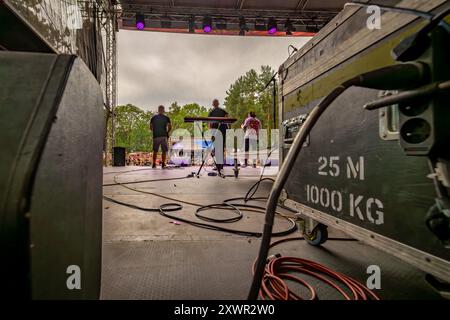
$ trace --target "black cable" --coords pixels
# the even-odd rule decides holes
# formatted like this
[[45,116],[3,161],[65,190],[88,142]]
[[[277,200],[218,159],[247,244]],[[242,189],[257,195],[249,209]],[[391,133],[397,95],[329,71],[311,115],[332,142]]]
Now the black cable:
[[[183,207],[180,203],[182,203],[198,207],[195,213],[196,217],[202,220],[215,223],[230,223],[240,221],[243,217],[242,211],[264,213],[265,207],[261,206],[246,204],[250,201],[267,200],[267,197],[254,197],[260,185],[264,181],[274,181],[273,178],[263,177],[265,169],[268,165],[267,161],[276,148],[272,148],[268,154],[260,176],[257,182],[251,186],[244,197],[225,199],[222,203],[203,205],[169,197],[159,194],[130,187],[129,184],[134,184],[148,182],[168,181],[173,180],[182,180],[193,177],[191,176],[134,181],[130,182],[120,182],[116,179],[121,175],[127,173],[146,169],[131,170],[122,172],[114,176],[114,183],[103,185],[106,186],[113,186],[118,185],[133,191],[152,195],[176,202],[164,204],[157,208],[147,208],[121,201],[105,196],[104,199],[114,203],[135,209],[148,212],[159,212],[162,216],[186,223],[197,227],[251,237],[261,237],[263,233],[232,229],[204,223],[193,221],[169,214],[169,212],[181,211]],[[208,217],[199,213],[211,209],[233,210],[236,216],[229,218],[216,218]],[[275,214],[290,222],[291,226],[286,230],[272,233],[271,236],[276,237],[280,237],[289,235],[297,230],[297,223],[291,218],[276,211]],[[280,206],[285,209],[294,212],[292,209]],[[244,201],[244,203],[236,203],[232,201]]]
[[[297,52],[298,50],[296,47],[291,44],[288,46],[288,58],[290,58],[293,54]],[[293,48],[293,51],[291,52],[290,53],[290,48]]]
[[[146,180],[142,180],[129,182],[121,182],[117,181],[117,177],[125,173],[137,171],[147,169],[141,169],[137,170],[132,170],[121,172],[114,177],[114,183],[102,185],[105,186],[112,186],[119,185],[130,190],[137,192],[148,194],[166,199],[166,200],[175,201],[190,205],[199,207],[203,207],[203,205],[198,204],[177,199],[165,196],[155,193],[141,190],[133,188],[126,186],[129,184],[134,184],[148,182],[168,181],[173,180],[181,180],[193,177],[189,175],[184,177],[166,178]],[[231,208],[226,208],[229,207],[227,203],[233,201],[238,201],[242,200],[245,202],[252,200],[267,200],[267,197],[262,197],[254,198],[253,196],[257,191],[261,182],[268,180],[273,182],[275,180],[272,178],[263,178],[264,173],[265,169],[268,165],[267,161],[276,148],[272,148],[268,154],[264,165],[258,181],[253,185],[250,188],[245,197],[240,197],[236,198],[226,199],[221,203],[212,205],[219,206],[226,210],[234,210]],[[259,212],[260,209],[264,211],[265,207],[240,204],[234,204],[242,207],[254,209],[259,211],[244,209],[244,211]],[[289,211],[294,212],[292,209],[281,206],[279,206]],[[206,206],[207,207],[211,207],[211,204]]]
[[266,178],[262,178],[262,176],[261,176],[257,183],[256,183],[252,186],[250,188],[247,192],[244,198],[246,202],[250,200],[252,200],[258,189],[262,181],[268,181],[275,182],[275,179],[267,177]]
[[[103,198],[109,201],[114,203],[143,211],[152,212],[160,212],[162,207],[166,212],[173,211],[178,211],[182,209],[183,208],[181,204],[175,203],[167,203],[162,205],[158,208],[148,208],[128,203],[123,202],[112,198],[111,197],[103,196]],[[170,206],[174,206],[171,209]]]
[[450,12],[450,7],[448,7],[448,8],[434,15],[430,22],[419,31],[419,33],[424,34],[429,33],[433,29],[442,23],[446,17]]
[[[256,237],[258,238],[262,236],[261,232],[244,231],[235,229],[227,228],[209,224],[197,222],[168,214],[166,211],[162,210],[160,212],[163,216],[195,226],[212,230],[218,231],[250,237]],[[297,226],[294,220],[286,218],[291,224],[290,228],[286,230],[278,232],[275,232],[271,235],[274,237],[281,237],[289,235],[297,230]]]
[[[192,178],[192,176],[182,176],[184,177],[165,178],[156,179],[142,180],[135,181],[121,182],[119,183],[115,182],[107,184],[104,184],[102,185],[103,187],[108,186],[123,185],[132,184],[137,184],[151,182],[171,181],[174,180],[184,180],[190,178]],[[139,170],[134,170],[137,171]]]
[[405,63],[375,70],[355,77],[343,83],[326,96],[311,112],[297,134],[271,190],[267,203],[264,229],[253,280],[251,286],[248,297],[249,300],[257,300],[260,289],[270,245],[271,236],[278,199],[299,154],[306,140],[312,129],[325,110],[343,93],[349,88],[353,86],[358,86],[383,89],[383,85],[388,89],[407,89],[421,84],[427,76],[424,65],[415,63]]
[[408,61],[415,60],[425,52],[426,48],[428,48],[430,44],[430,40],[428,34],[434,29],[439,26],[443,27],[447,32],[450,32],[450,28],[448,23],[444,20],[446,16],[450,13],[450,6],[434,15],[430,21],[416,33],[402,40],[397,46],[393,48],[392,53],[394,59],[398,61]]
[[250,300],[257,300],[260,289],[261,283],[264,273],[267,258],[269,250],[274,218],[274,210],[276,206],[283,187],[286,182],[294,162],[312,128],[329,105],[349,87],[349,85],[342,85],[332,91],[319,105],[315,107],[302,126],[294,141],[275,181],[273,186],[267,203],[265,225],[264,225],[262,241],[260,247],[254,275],[248,298]]
[[[214,225],[197,222],[185,219],[175,216],[168,214],[164,211],[162,209],[160,213],[164,216],[195,226],[212,230],[218,231],[250,237],[256,237],[258,238],[262,236],[262,232],[257,232],[245,231],[227,228],[222,227]],[[274,237],[280,237],[288,235],[296,231],[297,229],[296,223],[291,218],[291,227],[285,231],[278,232],[273,234]]]
[[[232,204],[224,203],[220,203],[222,204],[212,204],[200,207],[196,211],[194,215],[200,219],[211,222],[228,223],[236,222],[242,219],[243,216],[241,211],[237,207]],[[205,216],[200,214],[200,212],[205,211],[211,209],[221,209],[225,206],[227,206],[234,209],[233,211],[237,214],[235,217],[227,218],[213,218]]]
[[[160,205],[158,208],[149,208],[136,205],[121,201],[105,196],[103,196],[104,199],[114,203],[125,206],[130,208],[139,210],[147,212],[158,212],[163,216],[172,219],[186,223],[190,225],[207,229],[217,231],[240,235],[250,237],[262,237],[262,232],[256,232],[227,228],[215,225],[198,222],[190,220],[177,216],[169,214],[171,212],[179,211],[184,207],[178,203],[168,203]],[[282,231],[273,233],[272,237],[281,237],[289,235],[297,230],[297,226],[294,220],[288,219],[291,225],[287,230]],[[227,221],[221,221],[217,219],[207,218],[202,215],[201,219],[210,221],[223,222]],[[239,221],[242,217],[242,213],[238,211],[240,215]]]
[[[268,177],[264,178],[264,171],[268,165],[268,161],[271,155],[277,148],[272,148],[268,154],[259,178],[257,182],[251,186],[244,197],[239,197],[226,199],[220,204],[214,204],[202,207],[198,209],[196,215],[200,211],[206,210],[212,208],[223,208],[227,206],[232,205],[236,207],[241,207],[253,209],[257,210],[258,213],[260,209],[261,210],[265,211],[265,207],[247,204],[250,200],[257,201],[267,201],[268,197],[254,197],[262,181],[269,181],[274,182],[274,179]],[[297,212],[289,208],[281,205],[277,205],[280,207],[291,212],[295,213]],[[229,204],[233,201],[244,201],[245,204],[239,204],[235,203]],[[210,218],[209,222],[210,221],[217,222],[221,222],[221,220]],[[276,213],[286,218],[288,218],[280,213]]]
[[[148,212],[158,212],[163,216],[173,219],[198,227],[245,236],[256,237],[261,237],[263,233],[257,232],[245,231],[211,225],[190,220],[171,215],[168,212],[180,211],[183,207],[180,203],[198,207],[195,214],[198,218],[209,222],[224,223],[235,222],[243,218],[242,211],[260,213],[264,213],[265,207],[247,204],[235,203],[229,203],[233,200],[244,200],[244,198],[227,199],[221,203],[215,204],[201,205],[197,203],[182,200],[147,191],[142,190],[130,187],[128,184],[173,180],[181,180],[189,177],[183,177],[160,179],[146,180],[142,180],[134,182],[121,182],[117,181],[118,176],[128,172],[123,172],[114,176],[114,183],[105,185],[110,186],[118,185],[133,191],[152,195],[176,202],[172,203],[164,204],[158,208],[148,208],[139,206],[124,202],[105,196],[104,199],[120,205],[123,205],[131,208]],[[236,217],[222,219],[207,217],[198,212],[213,209],[231,210],[236,213]],[[273,233],[273,237],[279,237],[289,235],[297,230],[297,226],[294,220],[280,213],[276,212],[280,217],[290,222],[291,226],[286,230]],[[249,188],[253,191],[255,186],[261,184],[261,179]],[[265,199],[268,198],[253,198],[245,201]]]
[[[269,152],[267,156],[262,170],[259,179],[257,183],[256,183],[249,189],[244,198],[245,203],[246,202],[253,198],[254,195],[257,191],[261,182],[267,180],[273,181],[274,183],[275,179],[267,177],[263,178],[265,170],[268,165],[268,161],[275,150],[279,148],[275,147],[269,151]],[[266,198],[259,198],[262,199],[268,199]],[[236,198],[234,199],[238,199],[240,198]]]

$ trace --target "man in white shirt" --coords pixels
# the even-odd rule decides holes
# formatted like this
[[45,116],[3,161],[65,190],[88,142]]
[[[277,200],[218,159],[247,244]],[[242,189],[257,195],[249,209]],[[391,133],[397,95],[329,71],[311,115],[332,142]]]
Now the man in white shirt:
[[255,112],[251,111],[248,115],[244,122],[240,127],[245,130],[245,137],[244,135],[245,143],[245,158],[244,167],[248,166],[249,152],[250,148],[254,152],[252,156],[253,167],[256,168],[257,157],[253,156],[257,153],[257,146],[259,135],[259,131],[262,125],[260,120],[256,116]]

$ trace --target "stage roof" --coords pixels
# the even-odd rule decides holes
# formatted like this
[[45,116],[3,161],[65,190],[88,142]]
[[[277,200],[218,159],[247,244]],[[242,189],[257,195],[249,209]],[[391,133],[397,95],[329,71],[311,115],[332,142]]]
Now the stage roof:
[[262,0],[136,0],[120,0],[119,28],[123,29],[136,30],[136,15],[143,15],[145,19],[145,31],[179,32],[188,33],[191,24],[191,32],[203,33],[203,20],[205,16],[211,17],[213,26],[211,34],[230,35],[238,35],[242,27],[242,17],[245,21],[247,29],[245,35],[259,35],[264,36],[268,35],[267,30],[268,19],[273,18],[277,23],[278,32],[272,35],[277,36],[286,36],[286,20],[290,21],[295,30],[291,30],[292,36],[304,36],[313,35],[332,19],[336,14],[342,10],[344,5],[349,0],[291,0],[276,1]]

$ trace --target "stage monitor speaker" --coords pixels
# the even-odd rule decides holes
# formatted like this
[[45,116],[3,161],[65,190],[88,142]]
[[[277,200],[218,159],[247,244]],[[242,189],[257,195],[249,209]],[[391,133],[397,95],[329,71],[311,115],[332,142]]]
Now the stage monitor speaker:
[[126,165],[125,161],[126,153],[126,149],[123,147],[114,147],[113,150],[113,166],[124,166]]
[[101,88],[83,61],[75,56],[38,53],[0,52],[0,147],[0,273],[2,277],[0,295],[9,298],[58,299],[98,299],[100,292],[102,233],[102,155],[104,123],[103,101]]

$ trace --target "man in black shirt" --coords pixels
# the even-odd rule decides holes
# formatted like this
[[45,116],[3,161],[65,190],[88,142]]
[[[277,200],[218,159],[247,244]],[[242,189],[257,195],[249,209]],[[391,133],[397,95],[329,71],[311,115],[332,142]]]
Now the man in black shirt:
[[150,128],[153,132],[153,161],[152,168],[156,168],[156,160],[160,145],[162,150],[162,168],[165,168],[166,157],[168,150],[168,142],[169,132],[172,130],[170,118],[164,114],[165,110],[164,106],[160,105],[158,108],[158,114],[152,117],[150,123]]
[[[220,172],[223,168],[224,159],[224,155],[226,136],[226,131],[228,128],[228,124],[220,124],[220,126],[218,122],[211,122],[209,125],[210,129],[217,129],[221,132],[216,134],[222,134],[222,146],[215,146],[214,152],[216,157],[216,161],[217,169]],[[214,99],[212,103],[214,108],[209,112],[208,117],[227,117],[228,113],[223,109],[220,108],[218,99]]]

